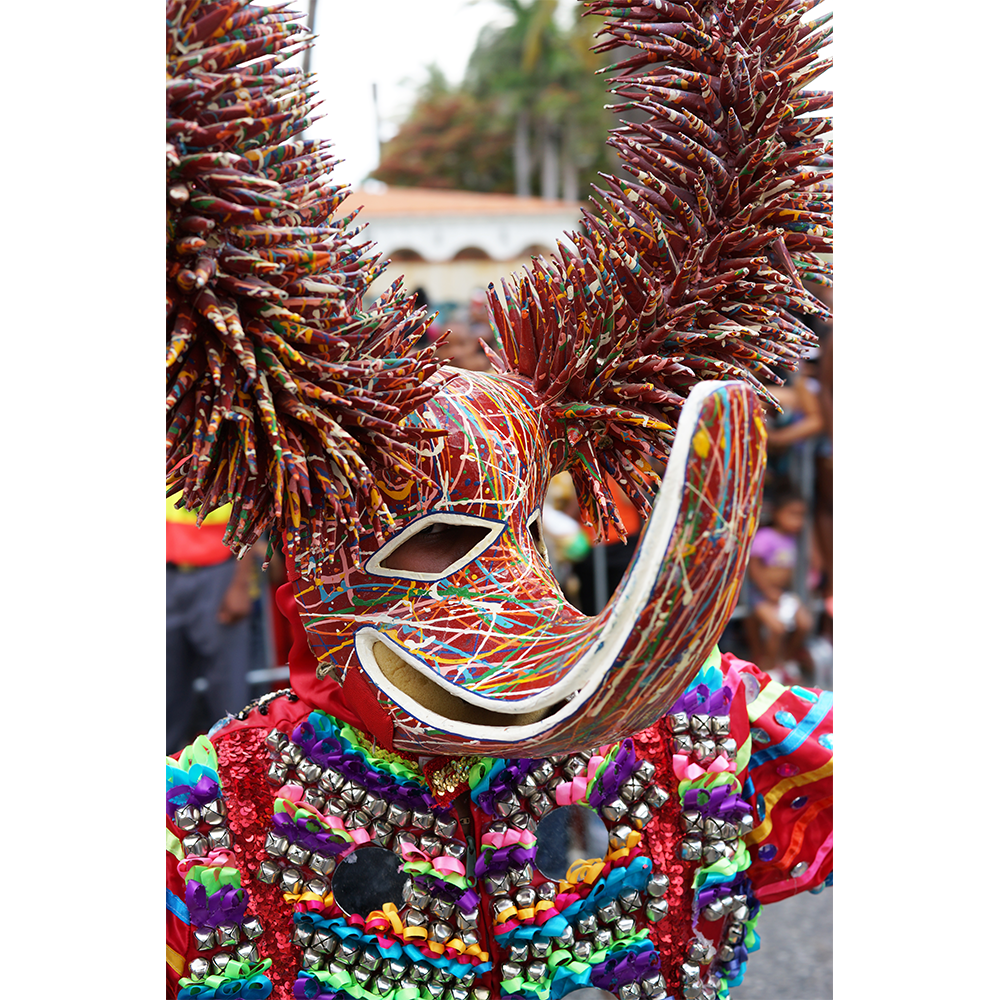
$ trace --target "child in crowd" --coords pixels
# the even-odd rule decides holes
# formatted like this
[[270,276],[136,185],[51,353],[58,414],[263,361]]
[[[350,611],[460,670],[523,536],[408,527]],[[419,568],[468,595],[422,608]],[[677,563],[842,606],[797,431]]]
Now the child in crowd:
[[[777,497],[774,504],[771,526],[759,528],[751,546],[747,580],[751,613],[746,622],[746,633],[751,657],[762,669],[774,673],[785,670],[784,681],[810,680],[814,673],[812,659],[805,642],[812,629],[812,615],[791,589],[795,570],[798,540],[804,526],[807,512],[805,501],[796,492],[786,491]],[[802,676],[793,676],[797,665]]]

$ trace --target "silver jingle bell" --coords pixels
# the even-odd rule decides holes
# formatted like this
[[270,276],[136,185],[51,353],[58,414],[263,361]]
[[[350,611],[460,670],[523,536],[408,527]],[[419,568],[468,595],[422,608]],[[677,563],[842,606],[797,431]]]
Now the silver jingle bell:
[[644,792],[644,786],[642,782],[635,777],[631,777],[623,783],[619,791],[620,797],[627,803],[631,803],[637,800]]
[[553,809],[555,804],[552,798],[546,792],[540,792],[531,796],[528,801],[529,808],[534,816],[539,819]]
[[232,848],[232,840],[231,835],[228,829],[224,827],[216,827],[209,830],[208,835],[208,842],[209,850],[228,848]]
[[406,827],[410,825],[410,811],[397,803],[390,803],[387,812],[387,821],[397,828]]
[[313,949],[307,947],[304,952],[302,962],[303,969],[310,970],[325,970],[325,965],[326,961],[325,957]]
[[445,840],[447,840],[455,837],[458,829],[458,821],[450,817],[439,816],[435,818],[433,829],[435,834]]
[[192,833],[182,839],[182,846],[186,855],[189,856],[202,857],[208,852],[208,839],[199,833]]
[[200,811],[197,807],[190,805],[183,805],[176,810],[173,820],[176,826],[185,831],[191,831],[196,829],[200,821],[201,816]]
[[280,879],[283,890],[290,894],[297,894],[301,893],[303,881],[301,872],[296,867],[289,867],[282,870]]
[[321,812],[326,808],[327,799],[322,791],[315,787],[311,787],[306,789],[303,797],[303,801],[317,810]]
[[669,906],[667,900],[661,898],[657,899],[653,899],[647,904],[645,912],[646,917],[649,922],[656,923],[668,914]]
[[430,913],[434,916],[446,920],[451,917],[455,907],[455,902],[442,897],[434,897],[430,904]]
[[631,807],[629,814],[635,827],[641,830],[648,824],[653,817],[649,806],[644,802],[640,801]]
[[202,807],[202,821],[213,826],[223,823],[228,813],[228,809],[224,800],[220,797],[206,804]]
[[259,867],[256,876],[259,881],[271,885],[276,884],[281,876],[282,868],[275,862],[264,860]]
[[377,795],[371,792],[367,792],[361,802],[361,807],[374,819],[384,816],[388,810],[388,803],[383,799]]
[[210,964],[208,960],[200,956],[191,960],[188,970],[188,977],[194,980],[199,980],[204,978],[209,972],[210,968]]
[[303,948],[310,946],[312,942],[312,931],[309,925],[299,923],[295,925],[292,934],[292,943]]
[[654,779],[656,772],[655,764],[647,760],[640,760],[634,776],[647,785]]
[[279,760],[271,762],[266,778],[267,782],[275,787],[279,787],[284,784],[288,771],[288,765]]
[[236,923],[228,922],[219,924],[216,928],[217,941],[217,945],[221,947],[235,947],[239,942],[239,928]]
[[710,719],[710,726],[713,737],[728,737],[730,732],[730,721],[728,716],[712,716]]
[[522,978],[522,970],[521,966],[511,962],[506,962],[501,965],[501,976],[504,981]]
[[315,784],[319,779],[322,773],[322,768],[310,761],[306,760],[302,760],[296,766],[295,771],[300,780],[307,784]]
[[546,881],[536,886],[535,889],[539,900],[550,901],[554,901],[558,893],[557,885],[550,881]]
[[332,768],[328,768],[322,772],[318,782],[320,789],[327,793],[332,793],[337,791],[344,785],[344,777],[340,772]]
[[633,828],[624,824],[620,824],[612,828],[609,834],[609,844],[612,850],[621,850],[625,848],[629,838],[633,832]]
[[359,805],[367,793],[367,789],[363,786],[347,779],[340,790],[340,795],[349,805],[354,806]]
[[706,714],[697,713],[690,716],[690,729],[695,738],[709,737],[712,732],[712,728],[711,717]]
[[613,932],[615,939],[620,939],[628,937],[632,935],[636,932],[636,920],[631,916],[627,915],[618,919],[613,926]]
[[648,788],[645,794],[644,799],[651,809],[656,810],[661,808],[665,805],[669,798],[667,791],[660,786],[654,784]]
[[264,930],[263,925],[259,917],[255,916],[251,916],[243,921],[241,927],[243,935],[248,939],[253,940],[261,936]]
[[420,836],[418,844],[420,850],[432,857],[438,857],[442,852],[443,845],[440,837],[430,833],[425,833]]
[[687,953],[689,958],[694,962],[701,964],[706,964],[710,959],[714,952],[711,946],[706,942],[695,938],[689,944]]
[[531,886],[523,886],[518,888],[514,896],[514,902],[517,909],[526,909],[535,905],[536,899],[536,894],[534,890]]
[[289,740],[289,736],[277,728],[273,728],[265,738],[265,742],[269,749],[277,754]]
[[698,965],[693,964],[689,962],[685,962],[680,966],[681,980],[684,985],[689,985],[695,983],[700,983],[701,970]]
[[537,829],[537,822],[529,813],[523,811],[513,814],[510,818],[510,823],[512,827],[534,833]]
[[642,898],[640,893],[634,889],[627,889],[618,896],[618,902],[622,912],[627,913],[631,912],[639,908],[642,904]]
[[682,860],[696,860],[701,857],[702,847],[702,842],[700,838],[694,837],[687,837],[681,843],[679,849],[679,855]]
[[685,712],[669,713],[667,719],[669,725],[672,733],[676,734],[686,732],[689,728],[689,717]]
[[628,810],[626,805],[620,798],[616,798],[605,804],[601,809],[601,813],[610,823],[618,823],[626,814]]
[[525,971],[527,979],[533,982],[542,982],[546,977],[547,967],[545,963],[540,961],[530,962]]
[[535,779],[537,784],[544,784],[550,780],[555,772],[555,767],[550,759],[546,758],[541,760],[531,773]]
[[433,814],[427,811],[420,810],[416,810],[412,813],[411,822],[412,826],[425,831],[430,830],[433,825],[434,819]]
[[213,949],[216,945],[216,933],[214,928],[207,928],[203,929],[195,928],[193,934],[197,950],[200,951],[208,951]]
[[286,852],[286,856],[289,862],[297,866],[303,866],[308,865],[312,852],[298,844],[291,844]]
[[657,898],[663,896],[667,891],[669,887],[669,878],[665,873],[659,872],[654,872],[650,877],[646,886],[646,894]]
[[335,948],[338,939],[333,932],[319,928],[314,931],[311,946],[318,953],[325,956],[332,954]]
[[529,947],[529,952],[532,958],[539,959],[543,959],[548,955],[551,950],[551,945],[549,939],[545,938],[540,938],[530,942]]

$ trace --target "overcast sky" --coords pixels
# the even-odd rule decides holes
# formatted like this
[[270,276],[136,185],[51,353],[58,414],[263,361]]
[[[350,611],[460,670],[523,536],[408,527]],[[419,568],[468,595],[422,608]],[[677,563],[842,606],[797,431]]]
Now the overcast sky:
[[[377,165],[377,144],[372,86],[377,83],[383,139],[393,135],[396,123],[412,103],[414,87],[426,77],[426,67],[435,61],[453,83],[461,79],[481,28],[491,22],[505,23],[510,17],[492,0],[383,0],[365,5],[352,0],[317,0],[316,30],[319,37],[313,49],[312,68],[318,75],[319,95],[326,101],[320,111],[327,115],[310,134],[334,141],[336,154],[346,161],[335,169],[334,179],[355,186]],[[575,0],[560,0],[565,18],[574,16]],[[832,70],[818,86],[832,88]],[[306,13],[309,0],[299,0],[294,8]],[[825,0],[813,15],[831,8],[832,0]],[[595,32],[601,22],[592,17]]]

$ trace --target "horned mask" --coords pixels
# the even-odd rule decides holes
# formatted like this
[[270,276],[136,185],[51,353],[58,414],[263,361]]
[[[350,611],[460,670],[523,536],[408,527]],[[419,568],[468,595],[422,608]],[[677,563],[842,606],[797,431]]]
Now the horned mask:
[[[759,405],[776,364],[790,364],[815,339],[798,315],[826,311],[801,280],[827,281],[827,150],[811,112],[826,98],[801,89],[821,69],[797,22],[773,24],[775,59],[763,69],[729,44],[723,65],[713,42],[727,24],[708,4],[589,4],[606,18],[607,48],[628,43],[635,53],[617,65],[611,87],[646,118],[611,134],[623,166],[555,255],[489,290],[491,317],[500,344],[491,375],[444,368],[416,343],[429,322],[397,284],[367,309],[361,297],[381,268],[377,256],[335,212],[347,191],[321,182],[331,162],[323,143],[295,138],[309,124],[312,95],[302,74],[282,65],[298,39],[295,21],[251,6],[206,4],[202,16],[171,26],[189,47],[217,36],[222,40],[174,59],[168,83],[168,490],[204,513],[232,501],[229,541],[239,551],[269,528],[281,534],[292,573],[295,609],[310,651],[293,665],[293,683],[319,702],[326,691],[361,692],[387,721],[391,748],[413,754],[546,755],[612,742],[659,719],[711,653],[736,601],[757,516],[765,454]],[[601,536],[620,521],[608,483],[615,480],[646,517],[637,555],[607,608],[591,619],[567,603],[548,565],[538,525],[548,481],[562,469],[572,473],[582,511]],[[657,48],[645,42],[654,26],[677,43]],[[251,26],[258,32],[238,46],[225,41]],[[681,95],[669,108],[663,90]]]

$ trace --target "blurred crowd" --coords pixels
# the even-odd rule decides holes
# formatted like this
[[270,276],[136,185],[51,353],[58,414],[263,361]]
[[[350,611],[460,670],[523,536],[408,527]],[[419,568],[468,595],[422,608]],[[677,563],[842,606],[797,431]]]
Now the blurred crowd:
[[[820,342],[796,371],[777,372],[783,383],[771,389],[779,405],[766,410],[768,465],[760,527],[751,547],[750,561],[739,603],[719,645],[751,660],[781,680],[832,688],[833,559],[832,456],[832,324],[805,316]],[[253,698],[287,684],[288,630],[272,596],[284,578],[283,558],[275,552],[265,573],[260,570],[267,544],[239,563],[221,542],[228,510],[216,512],[196,529],[193,516],[177,511],[167,504],[167,753],[174,752],[228,713],[237,712]],[[599,614],[629,566],[642,526],[640,515],[611,481],[629,540],[613,537],[601,546],[581,518],[570,474],[562,472],[551,481],[542,517],[544,539],[553,570],[568,599],[585,614]],[[466,303],[447,306],[431,303],[419,288],[417,303],[439,313],[424,338],[449,365],[477,371],[493,370],[486,348],[496,347],[482,289],[474,292]],[[813,291],[831,306],[828,289],[813,286]]]

